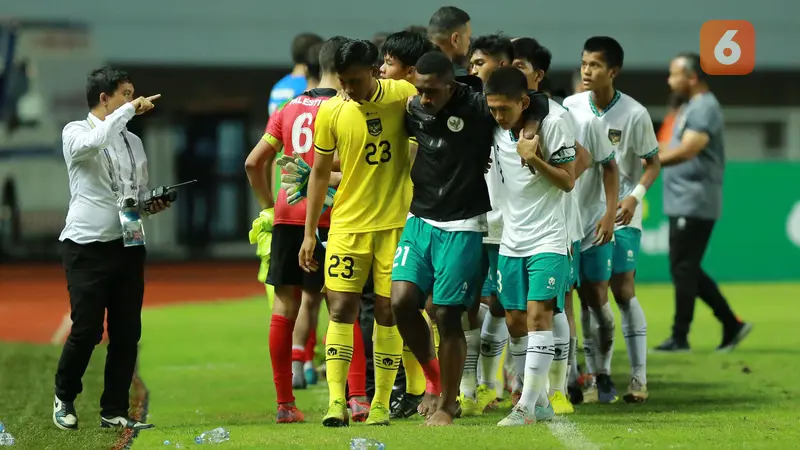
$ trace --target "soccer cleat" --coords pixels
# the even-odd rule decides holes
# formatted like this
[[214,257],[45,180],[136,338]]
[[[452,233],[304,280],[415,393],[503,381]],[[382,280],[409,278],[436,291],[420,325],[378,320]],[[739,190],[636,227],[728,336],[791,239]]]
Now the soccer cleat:
[[584,385],[585,388],[583,392],[583,403],[591,404],[592,403],[598,403],[599,400],[597,387],[596,380],[592,379],[591,382]]
[[737,327],[733,330],[724,332],[722,342],[716,349],[717,352],[726,353],[734,350],[739,343],[749,334],[753,327],[752,323],[739,323]]
[[477,409],[481,415],[493,402],[496,402],[496,391],[493,387],[491,388],[484,384],[477,387],[476,396]]
[[556,391],[549,399],[550,403],[555,414],[563,415],[567,414],[571,414],[575,412],[573,405],[564,393],[560,391]]
[[418,413],[418,408],[423,399],[424,395],[414,395],[407,392],[399,397],[395,403],[391,405],[390,418],[393,419],[402,419],[412,417]]
[[351,398],[348,402],[351,417],[354,422],[362,422],[366,421],[369,415],[370,411],[370,406],[367,402],[362,402],[355,398]]
[[543,407],[538,405],[537,404],[534,410],[535,414],[534,414],[537,422],[543,422],[552,420],[555,416],[555,413],[552,404],[548,403],[547,407]]
[[569,400],[572,405],[580,404],[584,402],[584,394],[581,388],[577,385],[567,385],[567,389]]
[[517,404],[505,418],[500,421],[497,425],[502,427],[511,426],[521,426],[535,424],[536,422],[536,418],[535,414],[531,414],[523,405]]
[[344,399],[337,399],[330,403],[326,414],[323,418],[322,424],[326,427],[342,427],[349,426],[349,417]]
[[279,404],[276,416],[276,423],[280,424],[283,423],[295,423],[304,422],[304,414],[300,411],[299,411],[295,405],[285,404]]
[[303,374],[304,373],[292,373],[292,388],[296,390],[301,390],[307,388],[307,382]]
[[382,403],[374,402],[370,409],[369,414],[366,420],[366,425],[379,426],[385,426],[390,424],[390,416],[389,409],[384,405]]
[[316,370],[312,367],[308,368],[304,368],[304,375],[305,381],[307,385],[316,385],[318,382],[318,375]]
[[55,425],[62,430],[74,430],[78,428],[78,419],[73,402],[66,402],[62,401],[56,396],[55,396],[52,419]]
[[640,382],[638,378],[633,377],[629,384],[627,393],[622,397],[626,403],[642,403],[646,401],[648,397],[648,391],[646,386]]
[[146,423],[124,416],[101,416],[101,428],[122,428],[131,429],[136,431],[154,428],[155,425]]
[[665,353],[675,353],[688,352],[690,351],[690,347],[688,343],[685,339],[678,340],[673,337],[670,337],[663,342],[658,346],[654,348],[654,352]]
[[461,412],[460,417],[478,416],[482,414],[482,410],[478,410],[478,404],[475,397],[466,397],[463,393],[459,395],[457,400],[459,404]]
[[597,376],[597,381],[598,401],[603,404],[615,403],[618,399],[618,394],[612,380],[609,375],[601,374]]

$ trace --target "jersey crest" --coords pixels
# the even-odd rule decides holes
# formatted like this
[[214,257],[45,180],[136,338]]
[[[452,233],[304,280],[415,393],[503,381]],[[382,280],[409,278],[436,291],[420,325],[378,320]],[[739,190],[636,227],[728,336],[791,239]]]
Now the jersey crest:
[[447,123],[448,128],[453,132],[458,132],[462,130],[464,126],[464,122],[461,118],[454,116],[452,116],[448,118]]
[[374,119],[370,119],[366,121],[368,131],[370,135],[375,136],[379,136],[382,132],[382,124],[380,118],[376,118]]
[[610,129],[608,131],[608,137],[611,143],[616,146],[620,143],[622,134],[622,130]]

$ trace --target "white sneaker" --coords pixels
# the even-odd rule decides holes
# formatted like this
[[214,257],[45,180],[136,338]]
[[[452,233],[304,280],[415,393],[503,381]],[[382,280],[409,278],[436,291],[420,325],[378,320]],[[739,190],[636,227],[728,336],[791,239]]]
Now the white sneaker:
[[62,402],[56,395],[55,397],[53,407],[53,412],[52,419],[54,424],[59,428],[63,430],[73,430],[78,428],[78,419],[73,402]]
[[118,416],[111,417],[101,416],[101,428],[110,428],[114,427],[127,428],[135,430],[141,430],[153,428],[155,427],[155,425],[142,422],[128,417]]
[[535,414],[531,413],[522,405],[518,403],[516,406],[514,406],[508,416],[496,424],[499,426],[521,426],[535,424],[536,420]]

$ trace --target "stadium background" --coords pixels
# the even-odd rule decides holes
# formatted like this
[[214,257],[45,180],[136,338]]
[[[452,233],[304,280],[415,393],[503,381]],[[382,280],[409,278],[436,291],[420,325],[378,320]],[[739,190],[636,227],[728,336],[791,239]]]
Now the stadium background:
[[[421,0],[376,3],[364,0],[291,2],[180,0],[127,3],[71,0],[68,8],[54,0],[30,0],[0,4],[0,78],[5,88],[0,96],[0,326],[0,341],[59,342],[69,328],[67,295],[57,252],[57,236],[63,226],[69,196],[59,134],[64,122],[85,116],[84,77],[89,68],[108,62],[130,71],[138,94],[163,94],[154,113],[131,121],[129,129],[142,137],[148,154],[151,186],[197,178],[201,183],[182,192],[173,210],[152,220],[147,229],[149,261],[146,305],[263,296],[263,287],[255,280],[258,264],[245,237],[258,210],[243,170],[244,158],[261,135],[267,118],[267,101],[272,85],[290,69],[289,44],[296,33],[310,30],[326,37],[336,34],[362,38],[423,24],[438,6]],[[713,77],[710,85],[725,109],[727,159],[724,211],[705,260],[706,268],[730,289],[736,309],[748,311],[741,301],[796,297],[800,278],[800,102],[800,54],[786,46],[800,40],[800,4],[782,0],[759,2],[713,0],[705,2],[702,13],[696,1],[682,0],[645,6],[632,0],[615,0],[602,3],[580,0],[566,5],[515,0],[491,7],[480,1],[451,2],[472,14],[473,37],[501,30],[511,36],[534,36],[554,53],[551,77],[555,87],[570,90],[583,41],[590,35],[608,34],[617,38],[626,50],[625,68],[616,86],[648,107],[657,128],[667,112],[667,67],[671,58],[680,51],[697,51],[700,25],[710,19],[747,19],[755,25],[757,40],[756,72],[745,77]],[[665,332],[671,309],[667,260],[667,221],[662,213],[659,181],[647,195],[639,281],[658,294]],[[0,385],[21,370],[10,351],[0,355]],[[47,391],[53,364],[33,364],[34,371],[46,373],[43,390]],[[255,309],[263,329],[259,351],[265,350],[267,312]],[[181,322],[226,331],[229,323]],[[14,108],[22,122],[9,126],[9,112]],[[765,325],[763,334],[778,333]],[[766,317],[778,320],[776,310]],[[14,61],[6,60],[14,49]]]

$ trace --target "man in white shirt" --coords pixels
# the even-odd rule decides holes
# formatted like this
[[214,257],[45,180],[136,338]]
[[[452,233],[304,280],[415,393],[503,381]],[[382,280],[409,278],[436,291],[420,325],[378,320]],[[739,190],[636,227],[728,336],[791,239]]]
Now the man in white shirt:
[[575,140],[568,123],[560,117],[567,111],[556,104],[550,103],[550,111],[543,121],[540,133],[531,141],[521,136],[523,111],[529,104],[528,85],[525,75],[513,67],[495,69],[484,86],[487,102],[499,126],[495,133],[495,162],[501,175],[500,195],[503,226],[496,282],[499,299],[506,311],[510,335],[516,339],[527,335],[525,359],[515,363],[524,374],[521,397],[508,416],[499,422],[498,426],[520,426],[551,419],[554,413],[546,392],[549,370],[554,357],[553,314],[557,308],[563,309],[565,287],[569,274],[568,248],[570,244],[564,207],[564,194],[574,187]]
[[[613,83],[623,64],[624,52],[619,43],[609,36],[590,37],[585,43],[582,56],[582,74],[585,91],[564,100],[574,115],[595,116],[602,124],[606,137],[614,147],[619,171],[619,199],[611,267],[610,287],[621,313],[623,333],[631,366],[631,380],[624,398],[626,402],[642,402],[647,399],[646,374],[646,319],[635,294],[634,278],[641,237],[642,210],[641,203],[646,192],[659,175],[660,169],[657,141],[651,119],[646,108],[632,98],[616,90]],[[587,392],[586,402],[596,398],[602,403],[611,403],[617,400],[616,390],[610,378],[612,350],[599,353],[595,361],[597,376],[597,395]],[[614,317],[606,301],[602,313],[602,317]],[[610,348],[606,343],[600,342],[601,347]]]
[[161,95],[133,98],[134,88],[126,72],[102,67],[89,75],[86,90],[90,112],[86,119],[68,123],[62,131],[63,151],[69,177],[70,199],[66,225],[61,234],[63,260],[70,298],[72,327],[62,351],[55,378],[55,397],[52,419],[58,428],[68,430],[78,429],[78,419],[73,403],[82,389],[81,379],[87,367],[94,348],[102,340],[106,310],[109,340],[105,376],[105,388],[101,398],[101,426],[146,429],[154,426],[134,420],[128,415],[130,386],[135,367],[141,330],[141,312],[144,290],[145,237],[140,217],[163,211],[169,204],[157,199],[147,208],[140,199],[148,189],[147,159],[140,139],[125,129],[129,120],[152,109],[153,103]]

